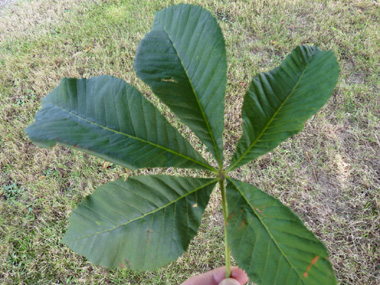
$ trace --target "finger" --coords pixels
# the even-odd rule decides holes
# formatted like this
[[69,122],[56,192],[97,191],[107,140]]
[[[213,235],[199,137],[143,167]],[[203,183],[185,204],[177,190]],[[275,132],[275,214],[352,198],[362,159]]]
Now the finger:
[[241,285],[241,283],[235,279],[231,278],[227,278],[227,279],[222,280],[221,284],[220,282],[219,285]]
[[[225,266],[222,266],[211,271],[192,277],[181,284],[184,285],[202,285],[206,284],[211,285],[217,285],[225,279]],[[231,267],[231,279],[234,279],[240,282],[235,284],[243,284],[247,283],[249,279],[246,273],[241,269],[235,266]]]
[[249,280],[249,279],[245,271],[237,267],[233,266],[231,269],[231,278],[235,279],[241,283],[239,284],[244,284],[248,282]]
[[192,277],[181,284],[183,285],[203,285],[201,284],[218,285],[225,277],[225,266],[221,267],[220,267],[208,272]]

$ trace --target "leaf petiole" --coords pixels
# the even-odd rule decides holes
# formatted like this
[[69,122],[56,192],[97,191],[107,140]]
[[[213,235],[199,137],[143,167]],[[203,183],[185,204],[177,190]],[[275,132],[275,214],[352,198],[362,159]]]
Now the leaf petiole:
[[219,184],[221,192],[222,198],[222,204],[224,223],[224,232],[225,252],[225,264],[226,268],[225,275],[226,278],[230,278],[231,274],[230,253],[229,244],[228,246],[227,228],[227,224],[228,212],[226,195],[225,182],[225,176],[223,172],[219,172]]

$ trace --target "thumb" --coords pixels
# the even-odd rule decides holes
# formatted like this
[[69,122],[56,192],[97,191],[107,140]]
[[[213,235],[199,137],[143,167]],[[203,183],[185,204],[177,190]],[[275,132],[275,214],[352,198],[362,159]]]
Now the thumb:
[[235,279],[231,278],[227,278],[227,279],[222,280],[221,284],[220,282],[219,285],[240,285],[240,282]]

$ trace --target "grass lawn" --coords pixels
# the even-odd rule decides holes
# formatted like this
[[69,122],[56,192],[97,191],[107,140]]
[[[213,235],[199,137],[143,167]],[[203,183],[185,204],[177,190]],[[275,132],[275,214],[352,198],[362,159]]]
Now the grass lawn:
[[[190,276],[224,265],[224,253],[221,205],[218,192],[214,191],[210,204],[206,210],[199,233],[183,256],[168,266],[155,272],[133,272],[126,270],[108,270],[94,266],[59,242],[66,230],[70,213],[83,198],[105,182],[118,178],[148,172],[143,170],[133,172],[72,149],[58,146],[51,150],[38,148],[25,135],[24,128],[31,123],[41,105],[40,100],[56,86],[62,77],[89,77],[104,74],[114,75],[137,87],[155,104],[159,104],[145,84],[136,77],[132,65],[137,44],[150,29],[155,12],[177,1],[118,0],[21,0],[8,3],[0,12],[0,283],[5,284],[179,284]],[[271,152],[233,172],[231,176],[255,185],[279,199],[293,210],[327,247],[338,279],[341,284],[380,284],[380,10],[380,4],[373,0],[286,0],[208,1],[183,1],[200,4],[215,15],[223,31],[226,42],[228,65],[224,140],[226,161],[231,157],[240,134],[242,100],[251,78],[256,74],[276,67],[293,48],[301,44],[317,45],[322,49],[332,49],[337,56],[341,69],[340,79],[332,97],[325,107],[306,123],[304,131],[286,141]],[[163,113],[189,137],[194,147],[205,155],[204,149],[196,138],[186,127],[182,126],[164,106],[160,105]],[[186,173],[190,172],[168,169],[149,171],[157,173]]]

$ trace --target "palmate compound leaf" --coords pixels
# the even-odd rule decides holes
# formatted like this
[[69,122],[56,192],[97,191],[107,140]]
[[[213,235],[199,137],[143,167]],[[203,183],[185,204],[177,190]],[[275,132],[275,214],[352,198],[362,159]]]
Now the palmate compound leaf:
[[332,51],[320,51],[317,47],[299,46],[287,57],[279,67],[265,73],[260,74],[253,79],[244,99],[242,112],[243,124],[243,133],[239,141],[234,155],[228,169],[230,171],[270,151],[286,139],[302,130],[305,122],[325,104],[331,95],[336,84],[339,74],[339,66]]
[[191,146],[169,123],[153,105],[136,89],[122,80],[111,76],[101,76],[88,79],[65,78],[61,81],[60,85],[42,100],[43,106],[36,116],[35,122],[25,129],[32,141],[42,147],[51,147],[58,143],[75,147],[131,169],[149,167],[174,167],[212,169],[208,164]]
[[306,284],[324,285],[337,284],[332,267],[328,259],[328,253],[324,245],[308,230],[294,213],[279,201],[250,184],[227,178],[227,195],[229,216],[227,222],[228,241],[233,255],[239,266],[246,271],[251,280],[260,284],[279,284],[283,285]]
[[211,14],[199,6],[181,4],[164,9],[157,13],[151,30],[140,43],[137,49],[134,67],[138,76],[151,87],[152,91],[193,131],[208,148],[217,160],[219,166],[223,166],[223,144],[222,135],[224,127],[224,102],[226,83],[226,55],[223,35],[218,24]]
[[[138,176],[125,181],[120,180],[103,185],[83,201],[70,217],[70,225],[63,242],[75,251],[85,256],[94,263],[110,268],[121,266],[139,270],[152,270],[171,262],[183,253],[196,233],[211,192],[218,180],[223,181],[224,174],[215,179],[210,179],[157,176]],[[43,100],[43,106],[36,117],[36,121],[25,130],[34,142],[46,148],[58,143],[70,145],[130,168],[151,167],[187,167],[208,169],[216,172],[178,133],[137,90],[123,81],[110,76],[87,79],[64,79],[59,86]],[[152,29],[139,45],[134,66],[137,73],[152,89],[155,94],[203,141],[221,166],[223,165],[223,120],[226,77],[226,60],[223,36],[217,23],[210,13],[197,6],[177,5],[158,12]],[[335,284],[335,279],[325,248],[289,209],[273,198],[251,185],[228,178],[227,195],[229,215],[227,230],[229,243],[238,265],[246,270],[251,279],[262,284]],[[243,133],[230,166],[226,173],[269,151],[291,135],[300,131],[305,121],[327,101],[335,85],[340,70],[331,52],[323,52],[314,47],[300,46],[277,68],[254,78],[244,100],[243,111]]]
[[196,234],[201,221],[202,215],[208,203],[210,195],[218,179],[212,179],[181,177],[159,175],[155,176],[133,176],[125,181],[119,180],[105,184],[97,189],[92,195],[87,197],[72,213],[68,230],[63,240],[72,250],[87,257],[92,263],[101,265],[108,268],[125,267],[140,271],[145,270],[154,270],[175,260],[186,250],[191,240]]

